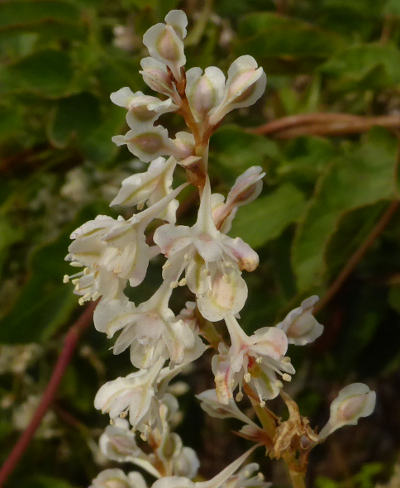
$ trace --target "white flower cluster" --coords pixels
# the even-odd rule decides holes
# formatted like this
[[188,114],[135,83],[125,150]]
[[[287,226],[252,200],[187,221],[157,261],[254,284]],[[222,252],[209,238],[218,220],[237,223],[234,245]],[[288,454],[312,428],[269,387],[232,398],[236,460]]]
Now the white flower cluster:
[[[135,463],[157,478],[153,488],[239,488],[243,486],[267,487],[260,477],[252,475],[259,468],[254,463],[234,475],[249,453],[244,454],[210,481],[194,482],[199,463],[193,450],[184,446],[178,435],[170,432],[169,421],[177,410],[176,399],[170,392],[169,383],[184,367],[201,356],[207,348],[204,324],[224,321],[231,340],[227,343],[221,341],[212,362],[216,388],[199,396],[204,409],[215,416],[232,416],[240,419],[250,428],[258,428],[236,405],[233,398],[240,401],[243,387],[249,388],[261,406],[278,395],[283,385],[280,378],[288,382],[295,371],[286,353],[289,344],[305,345],[319,337],[323,329],[311,313],[317,297],[308,298],[275,327],[263,327],[250,336],[246,335],[237,320],[247,298],[247,286],[241,272],[256,270],[259,259],[257,253],[241,239],[227,236],[238,207],[254,200],[261,192],[264,173],[260,167],[251,167],[238,178],[226,198],[212,191],[207,171],[208,144],[210,136],[223,117],[233,109],[250,106],[260,98],[266,86],[266,75],[251,56],[241,56],[231,64],[227,78],[218,67],[183,69],[186,62],[183,43],[188,22],[184,11],[173,10],[166,15],[165,21],[150,28],[143,37],[150,56],[141,61],[143,79],[148,86],[162,95],[163,100],[125,87],[111,94],[111,101],[127,110],[126,121],[131,130],[112,139],[118,145],[126,144],[131,153],[150,165],[147,171],[127,177],[110,205],[135,210],[130,218],[100,215],[73,231],[67,261],[84,270],[63,279],[73,283],[81,302],[99,300],[94,316],[95,328],[111,337],[118,334],[112,350],[117,355],[129,348],[131,363],[138,371],[110,381],[101,387],[95,398],[95,407],[110,416],[111,423],[99,441],[102,451],[110,460]],[[186,171],[189,181],[199,187],[200,201],[196,222],[192,226],[176,225],[177,197],[186,184],[173,189],[173,174],[178,165]],[[127,286],[136,287],[144,280],[150,260],[159,254],[166,258],[162,272],[163,283],[148,300],[142,303],[133,303],[124,292]],[[92,488],[126,487],[145,488],[147,483],[137,471],[125,475],[119,468],[102,472],[92,483]],[[338,407],[322,434],[327,434],[365,412],[363,401],[349,407]],[[182,114],[190,132],[178,132],[172,139],[164,127],[153,124],[168,111]],[[195,298],[176,314],[169,305],[174,289],[186,285]],[[147,229],[157,220],[164,221],[149,238]],[[152,452],[138,447],[136,434],[146,443]]]

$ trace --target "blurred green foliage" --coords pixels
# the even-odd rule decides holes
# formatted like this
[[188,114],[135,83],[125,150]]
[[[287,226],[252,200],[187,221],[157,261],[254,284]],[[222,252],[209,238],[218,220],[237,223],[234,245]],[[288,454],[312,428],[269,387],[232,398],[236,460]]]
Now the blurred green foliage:
[[[226,193],[237,176],[252,164],[262,165],[266,172],[264,193],[256,201],[239,211],[231,232],[249,242],[260,253],[261,263],[257,271],[248,277],[250,299],[242,315],[244,325],[249,331],[275,322],[307,296],[315,293],[324,296],[333,280],[370,233],[391,201],[398,199],[398,134],[380,127],[361,135],[345,134],[334,138],[307,135],[283,141],[244,130],[284,116],[313,112],[341,112],[357,115],[399,114],[400,104],[400,0],[206,0],[5,0],[0,3],[0,341],[4,344],[41,343],[41,352],[24,373],[3,369],[0,379],[1,402],[0,453],[4,458],[17,436],[13,421],[14,409],[31,394],[39,394],[46,385],[68,324],[80,313],[69,285],[62,285],[62,276],[69,271],[64,259],[71,230],[100,213],[113,213],[106,207],[125,176],[144,169],[128,152],[113,145],[110,137],[125,130],[124,111],[110,103],[109,93],[129,84],[134,91],[147,90],[139,74],[139,60],[146,55],[140,38],[149,26],[161,20],[167,11],[177,7],[186,9],[193,29],[187,40],[188,66],[216,65],[226,70],[236,56],[251,53],[264,68],[269,78],[266,96],[254,108],[232,115],[212,138],[210,150],[211,175],[218,191]],[[385,404],[392,388],[398,392],[400,356],[400,255],[399,251],[400,217],[397,213],[331,302],[318,315],[327,331],[314,347],[292,351],[299,374],[298,399],[317,422],[325,418],[330,392],[347,381],[363,380],[378,388],[378,406],[359,442],[351,445],[360,452],[347,458],[347,471],[339,465],[330,465],[315,487],[372,488],[377,474],[384,477],[400,446],[394,423],[382,421],[400,407],[398,394]],[[97,387],[106,379],[129,371],[127,356],[111,359],[105,338],[92,331],[87,334],[63,382],[56,404],[58,435],[36,439],[8,486],[33,488],[85,486],[99,469],[93,460],[93,439],[106,421],[91,406]],[[181,129],[180,122],[172,115],[168,124],[172,131]],[[183,432],[183,437],[200,442],[193,432]],[[320,472],[317,462],[311,473],[312,480]],[[377,459],[385,464],[364,464]],[[375,446],[385,436],[386,445]],[[383,405],[393,409],[383,414]],[[157,266],[150,275],[158,276]]]

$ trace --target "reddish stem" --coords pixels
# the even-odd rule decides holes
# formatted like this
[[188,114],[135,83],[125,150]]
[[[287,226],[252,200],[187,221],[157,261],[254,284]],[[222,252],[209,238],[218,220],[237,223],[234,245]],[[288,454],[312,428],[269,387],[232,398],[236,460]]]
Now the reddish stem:
[[260,126],[248,129],[249,132],[263,135],[272,134],[279,138],[292,138],[307,134],[316,135],[339,135],[364,132],[375,126],[382,126],[388,128],[396,128],[400,127],[400,116],[396,115],[372,116],[360,116],[343,113],[310,113],[284,117],[267,123]]
[[89,305],[70,328],[65,338],[63,348],[56,364],[49,382],[43,394],[41,401],[34,414],[26,430],[23,432],[6,460],[0,470],[0,486],[1,488],[17,465],[21,457],[27,448],[31,440],[54,399],[57,390],[76,347],[79,338],[86,328],[91,324],[96,302]]

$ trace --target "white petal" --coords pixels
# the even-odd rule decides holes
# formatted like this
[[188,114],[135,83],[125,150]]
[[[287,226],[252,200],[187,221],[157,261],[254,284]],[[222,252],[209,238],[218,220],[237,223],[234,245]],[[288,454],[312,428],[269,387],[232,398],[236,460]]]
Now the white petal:
[[123,87],[115,92],[111,93],[110,98],[113,103],[121,107],[128,108],[130,102],[135,95],[129,87]]
[[223,319],[227,313],[236,314],[242,309],[246,301],[248,293],[246,283],[237,271],[232,270],[226,273],[218,272],[211,278],[211,289],[197,297],[197,301],[200,313],[208,320],[213,322]]
[[182,40],[177,34],[174,28],[170,25],[159,23],[149,28],[143,36],[143,42],[148,49],[150,56],[166,64],[171,70],[174,75],[175,79],[179,80],[181,76],[180,73],[180,69],[186,62],[186,58],[184,52],[184,48]]
[[250,337],[252,344],[251,350],[256,352],[256,354],[265,355],[277,360],[286,354],[288,346],[288,341],[285,333],[281,330],[275,327],[265,327],[257,330],[254,335]]
[[186,28],[188,24],[188,20],[185,12],[181,10],[171,10],[165,17],[166,23],[172,26],[182,40],[185,38],[187,34]]
[[304,345],[312,342],[318,338],[322,334],[324,327],[316,320],[312,314],[314,305],[318,302],[319,298],[315,294],[302,302],[300,306],[288,313],[284,320],[276,326],[285,331],[290,343],[297,345]]
[[94,312],[93,319],[96,330],[106,333],[109,338],[113,336],[115,332],[125,327],[132,322],[132,317],[135,311],[135,307],[133,303],[128,300],[123,300],[116,299],[112,300],[102,300],[97,306]]
[[146,84],[152,89],[158,92],[168,96],[177,96],[176,88],[173,84],[170,76],[165,65],[159,61],[151,57],[145,57],[140,62],[142,69],[141,73]]
[[256,424],[239,409],[233,399],[230,399],[227,404],[221,404],[218,400],[217,394],[215,389],[209,389],[195,396],[201,403],[201,408],[207,413],[212,416],[216,418],[235,418],[242,421],[246,424],[251,425],[257,427]]

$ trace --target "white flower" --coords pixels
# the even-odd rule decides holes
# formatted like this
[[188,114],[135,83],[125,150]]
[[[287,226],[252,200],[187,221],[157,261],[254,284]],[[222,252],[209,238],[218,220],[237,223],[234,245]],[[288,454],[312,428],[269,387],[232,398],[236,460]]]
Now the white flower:
[[166,280],[170,275],[179,276],[185,269],[187,283],[191,291],[196,294],[200,311],[205,318],[212,321],[220,320],[228,312],[236,313],[243,307],[247,294],[247,287],[241,276],[240,269],[251,271],[258,265],[258,256],[252,249],[239,238],[233,239],[218,231],[212,219],[211,206],[211,193],[208,177],[203,191],[197,221],[193,227],[179,226],[168,224],[159,227],[154,234],[154,240],[168,260],[164,266],[163,275]]
[[101,215],[79,227],[71,235],[72,242],[69,247],[69,254],[65,257],[74,266],[85,266],[84,270],[74,275],[63,277],[66,283],[72,278],[72,282],[75,286],[75,293],[82,296],[80,302],[90,299],[95,300],[101,296],[112,299],[123,297],[123,290],[128,279],[131,286],[136,286],[142,282],[145,276],[149,261],[158,251],[155,247],[151,248],[146,242],[145,229],[151,221],[161,215],[167,206],[186,185],[182,185],[144,211],[134,215],[128,220],[124,220],[121,216],[117,220]]
[[178,108],[170,98],[162,101],[156,97],[145,95],[140,91],[133,93],[129,87],[124,87],[115,92],[111,93],[110,97],[111,101],[117,105],[129,109],[126,118],[128,124],[131,129],[141,129],[144,125],[151,126],[162,114],[176,111]]
[[101,452],[109,459],[120,462],[126,462],[141,455],[143,453],[136,443],[135,434],[130,429],[128,421],[121,418],[116,418],[112,425],[107,426],[99,441]]
[[286,334],[290,344],[303,345],[313,342],[322,334],[324,327],[316,320],[312,314],[314,305],[319,301],[319,296],[314,295],[301,302],[300,306],[289,312],[282,322],[278,323],[276,327],[282,329]]
[[240,396],[243,382],[248,383],[255,391],[259,398],[261,404],[266,400],[275,398],[283,385],[280,381],[276,379],[276,374],[281,375],[283,379],[290,381],[290,374],[296,372],[288,359],[284,357],[288,346],[287,337],[282,330],[275,327],[265,327],[258,330],[251,336],[247,336],[232,314],[227,314],[225,320],[231,340],[229,351],[222,343],[220,347],[220,353],[213,358],[212,367],[215,377],[217,397],[221,403],[228,404],[233,395],[233,391],[238,384]]
[[172,291],[171,283],[165,281],[149,300],[142,303],[137,307],[131,302],[127,300],[113,300],[98,304],[94,314],[94,323],[97,330],[107,333],[110,338],[116,331],[123,329],[113,348],[114,354],[119,354],[129,347],[132,364],[139,368],[147,368],[154,364],[159,358],[170,359],[175,365],[195,360],[204,352],[206,348],[194,327],[174,315],[168,304]]
[[185,363],[172,368],[168,367],[162,368],[164,361],[161,357],[151,368],[139,370],[124,377],[120,377],[114,380],[108,382],[101,387],[97,393],[94,402],[95,408],[100,410],[104,413],[108,413],[111,419],[128,416],[129,421],[133,429],[142,432],[145,436],[149,429],[158,428],[162,420],[160,417],[160,406],[165,404],[169,411],[171,404],[171,395],[166,392],[169,382],[185,368]]
[[[110,206],[124,206],[128,207],[136,205],[140,208],[146,204],[150,206],[156,203],[169,194],[172,190],[173,173],[176,166],[176,162],[175,158],[171,157],[166,161],[162,156],[153,160],[150,164],[146,172],[134,174],[123,180],[121,185],[121,189],[111,203]],[[176,217],[176,210],[178,206],[178,201],[174,198],[165,208],[162,212],[159,217],[164,219],[171,223],[175,223]]]
[[181,476],[193,479],[197,474],[200,464],[198,457],[196,453],[192,448],[188,447],[183,447],[174,457],[173,473],[177,476]]
[[112,137],[112,141],[119,146],[126,144],[130,152],[143,161],[148,162],[162,155],[170,155],[174,154],[175,147],[173,141],[168,138],[168,130],[160,126],[152,126],[144,125],[138,129],[130,130],[124,135],[117,135]]
[[120,469],[108,469],[101,472],[92,482],[89,488],[147,488],[147,485],[142,475],[138,472],[132,472],[127,475]]
[[231,228],[232,222],[240,206],[250,203],[258,197],[262,190],[262,178],[266,175],[260,166],[252,166],[237,178],[228,195],[225,202],[222,194],[212,194],[212,211],[213,217],[216,227],[225,233],[229,232]]
[[116,221],[109,216],[99,215],[93,220],[87,222],[75,230],[70,236],[73,240],[68,249],[69,253],[65,259],[71,262],[71,266],[78,267],[84,266],[84,270],[70,276],[64,276],[64,282],[69,282],[71,279],[74,286],[74,293],[81,296],[79,302],[82,303],[87,300],[95,300],[101,296],[113,298],[122,294],[126,281],[106,268],[102,263],[103,258],[107,250],[107,245],[104,238],[110,229],[115,225]]
[[135,433],[133,433],[127,420],[120,418],[114,420],[112,425],[107,426],[99,441],[101,452],[109,459],[120,462],[131,462],[144,469],[149,473],[157,478],[162,474],[159,471],[154,465],[154,456],[145,453],[137,446]]
[[157,403],[154,402],[156,394],[156,383],[164,361],[159,359],[149,370],[142,369],[125,377],[120,377],[104,384],[97,393],[94,402],[95,408],[109,414],[111,419],[115,419],[121,415],[125,415],[129,412],[129,421],[133,428],[140,430],[146,424],[150,424],[157,415],[154,411],[157,407]]
[[346,425],[357,425],[359,418],[371,415],[374,410],[376,401],[376,393],[370,390],[368,386],[362,383],[353,383],[343,388],[331,404],[330,409],[330,417],[327,423],[322,429],[319,435],[320,440],[324,440],[325,438],[336,430]]
[[205,391],[195,396],[200,400],[201,404],[200,405],[203,410],[211,416],[217,418],[235,418],[253,427],[258,428],[256,424],[246,415],[240,410],[233,399],[234,398],[229,399],[228,404],[222,404],[218,399],[217,393],[215,389],[210,389]]
[[151,488],[221,488],[224,484],[243,463],[251,453],[257,446],[255,446],[247,451],[210,480],[201,482],[192,482],[188,477],[174,476],[164,477],[155,481]]
[[264,477],[260,472],[256,473],[259,469],[259,465],[256,463],[250,463],[242,468],[234,475],[229,478],[224,484],[222,488],[244,488],[248,487],[255,488],[267,488],[271,486],[271,483],[265,482]]
[[196,67],[189,69],[186,73],[186,93],[190,106],[195,117],[198,122],[205,118],[209,112],[221,102],[224,95],[225,83],[225,76],[219,68],[212,66],[205,69],[204,74],[202,69]]
[[231,65],[228,71],[228,78],[226,83],[224,97],[220,104],[211,113],[210,121],[212,125],[216,125],[226,114],[234,109],[247,107],[255,103],[263,95],[266,85],[266,76],[262,67],[258,67],[257,63],[253,57],[248,55],[243,55],[236,59]]
[[187,18],[185,13],[180,10],[172,10],[165,17],[166,24],[162,23],[155,24],[147,30],[143,37],[143,43],[148,49],[150,56],[161,62],[166,64],[170,69],[176,80],[181,80],[181,74],[180,69],[186,62],[186,58],[184,52],[183,40],[186,35]]

